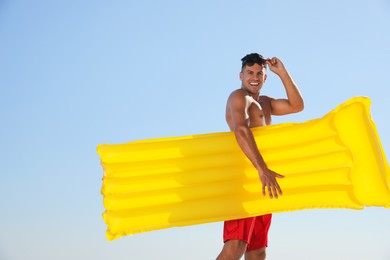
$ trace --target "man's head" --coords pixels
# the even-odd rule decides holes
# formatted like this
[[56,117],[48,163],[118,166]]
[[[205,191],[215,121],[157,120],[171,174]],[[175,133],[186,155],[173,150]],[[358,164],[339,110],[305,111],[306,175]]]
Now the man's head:
[[242,63],[241,70],[242,72],[246,66],[252,66],[255,64],[257,64],[261,66],[264,66],[265,69],[267,64],[266,61],[262,55],[256,53],[252,53],[245,56],[241,59]]
[[252,53],[247,55],[241,59],[242,63],[242,68],[240,74],[240,79],[242,82],[242,88],[248,92],[252,94],[259,94],[261,88],[265,82],[267,77],[266,72],[266,67],[267,63],[263,56],[256,53]]

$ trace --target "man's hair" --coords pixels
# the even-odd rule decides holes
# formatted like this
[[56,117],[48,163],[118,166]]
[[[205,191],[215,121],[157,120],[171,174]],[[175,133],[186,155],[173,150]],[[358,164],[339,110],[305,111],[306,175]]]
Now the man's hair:
[[241,70],[247,65],[249,66],[253,66],[255,64],[259,64],[257,65],[264,66],[266,69],[267,62],[266,64],[266,59],[261,55],[257,53],[252,53],[245,56],[241,59],[242,63]]

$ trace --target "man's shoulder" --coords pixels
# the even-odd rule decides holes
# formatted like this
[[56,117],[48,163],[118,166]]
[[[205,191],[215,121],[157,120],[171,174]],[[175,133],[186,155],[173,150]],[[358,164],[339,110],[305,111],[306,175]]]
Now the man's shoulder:
[[274,98],[264,95],[260,95],[259,97],[259,101],[262,101],[267,102],[268,100],[268,102],[272,100]]
[[260,104],[261,103],[266,104],[270,104],[272,100],[273,100],[275,99],[269,96],[261,95],[260,95],[258,100]]
[[230,95],[238,95],[236,94],[242,95],[246,95],[247,93],[244,89],[240,88],[239,89],[233,90]]
[[237,89],[233,91],[232,91],[229,96],[229,99],[245,98],[243,97],[247,96],[247,94],[245,90],[241,89]]

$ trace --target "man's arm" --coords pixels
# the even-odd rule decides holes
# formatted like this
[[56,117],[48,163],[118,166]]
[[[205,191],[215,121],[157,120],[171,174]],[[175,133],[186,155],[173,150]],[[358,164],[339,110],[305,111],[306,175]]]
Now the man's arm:
[[249,127],[245,118],[246,111],[247,107],[247,101],[244,92],[240,91],[236,91],[231,94],[228,100],[227,109],[229,109],[232,117],[232,131],[234,131],[236,139],[239,145],[244,153],[252,163],[257,170],[262,184],[262,189],[263,195],[266,195],[266,188],[271,199],[272,198],[278,198],[278,195],[282,194],[281,188],[276,180],[276,177],[280,178],[285,176],[283,176],[274,172],[268,168],[260,152],[259,151],[252,132]]
[[285,88],[287,96],[287,99],[271,99],[271,115],[282,115],[299,112],[303,110],[304,106],[304,102],[299,90],[296,84],[281,61],[275,57],[266,60],[270,70],[279,76]]

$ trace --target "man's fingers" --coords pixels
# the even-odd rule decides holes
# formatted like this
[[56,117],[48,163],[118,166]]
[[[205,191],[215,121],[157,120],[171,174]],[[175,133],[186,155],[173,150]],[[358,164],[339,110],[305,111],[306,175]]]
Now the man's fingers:
[[268,193],[270,198],[272,199],[273,198],[273,194],[271,188],[271,186],[268,186]]
[[273,171],[269,171],[272,172],[273,176],[279,178],[284,178],[285,176],[280,174]]
[[271,171],[270,170],[271,175],[269,176],[264,176],[261,178],[262,186],[262,192],[263,196],[266,196],[267,194],[265,193],[268,193],[268,195],[271,199],[274,198],[278,199],[279,195],[282,195],[282,191],[277,181],[276,182],[276,177],[279,178],[284,178],[284,176],[275,172]]
[[273,65],[277,63],[277,61],[276,57],[271,57],[273,58],[267,58],[266,61],[267,61],[271,64]]
[[275,186],[272,187],[273,191],[273,195],[274,193],[273,197],[277,199],[278,197],[277,187],[276,189]]
[[277,184],[277,189],[280,195],[284,194],[283,193],[281,189],[279,184]]
[[272,187],[273,191],[274,197],[277,198],[281,195],[283,194],[281,189],[278,183],[276,182],[274,186]]

